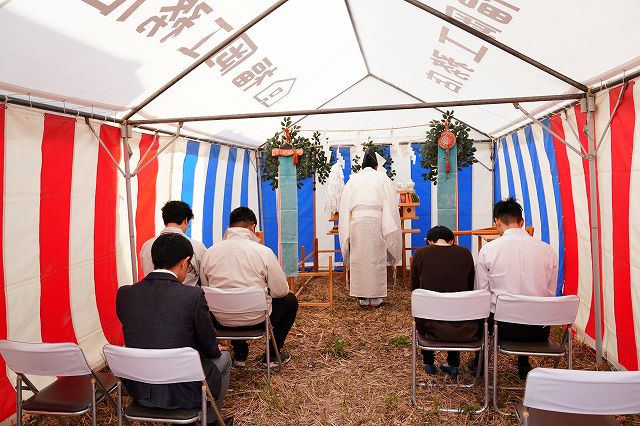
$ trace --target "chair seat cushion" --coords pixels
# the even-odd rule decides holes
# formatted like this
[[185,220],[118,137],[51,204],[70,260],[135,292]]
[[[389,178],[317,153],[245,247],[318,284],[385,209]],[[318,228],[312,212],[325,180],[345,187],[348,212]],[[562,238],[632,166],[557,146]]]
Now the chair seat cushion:
[[499,340],[499,348],[501,352],[517,355],[520,354],[538,354],[561,355],[565,353],[565,347],[548,338],[547,341],[537,342],[527,342],[511,341]]
[[442,342],[430,339],[424,336],[418,335],[417,342],[419,348],[432,348],[437,351],[440,348],[459,348],[462,350],[472,351],[475,350],[480,350],[482,346],[482,340],[478,339],[468,342]]
[[255,339],[262,338],[265,333],[265,329],[263,325],[258,328],[252,329],[242,329],[224,328],[220,327],[216,328],[216,334],[218,339],[238,339],[242,338]]
[[163,419],[170,420],[187,421],[191,420],[194,421],[198,418],[200,411],[199,409],[168,409],[145,407],[134,401],[125,408],[124,412],[127,417],[135,419],[156,419],[160,420]]
[[[22,406],[25,411],[37,412],[62,413],[81,413],[89,409],[92,401],[90,376],[70,376],[59,378],[49,385],[27,400],[23,402]],[[105,386],[107,390],[112,390],[116,385],[116,380],[111,373],[96,373],[101,383]],[[98,401],[102,398],[102,394],[98,394]]]
[[[529,415],[528,420],[528,426],[621,426],[614,416],[590,415],[565,413],[529,408],[528,411]],[[518,416],[521,419],[525,408],[521,402],[516,408]]]

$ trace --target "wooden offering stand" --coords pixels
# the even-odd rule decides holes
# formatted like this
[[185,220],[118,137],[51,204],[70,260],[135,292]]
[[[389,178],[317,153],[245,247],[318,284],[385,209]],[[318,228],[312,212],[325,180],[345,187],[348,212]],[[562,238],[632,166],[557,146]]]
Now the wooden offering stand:
[[407,284],[407,266],[406,251],[410,251],[414,248],[406,246],[405,235],[408,234],[415,234],[420,233],[420,229],[405,228],[405,220],[415,220],[419,219],[416,214],[416,209],[420,204],[414,190],[401,190],[399,193],[399,200],[400,218],[402,237],[402,260],[401,264],[402,272],[402,284],[405,288]]
[[[489,242],[500,237],[498,230],[494,227],[489,227],[475,230],[455,231],[453,233],[456,238],[462,235],[472,235],[477,236],[478,244],[478,251],[481,249],[484,241]],[[525,228],[526,232],[532,237],[534,233],[534,227],[529,226]]]

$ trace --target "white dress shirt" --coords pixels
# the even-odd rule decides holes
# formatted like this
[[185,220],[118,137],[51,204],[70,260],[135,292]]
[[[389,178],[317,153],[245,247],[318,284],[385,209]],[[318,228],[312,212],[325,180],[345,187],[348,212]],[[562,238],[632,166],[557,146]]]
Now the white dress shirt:
[[[276,256],[271,249],[261,244],[258,238],[251,230],[240,227],[230,227],[226,231],[222,241],[215,244],[205,252],[201,265],[200,276],[203,286],[207,285],[214,288],[228,289],[254,287],[263,288],[266,294],[269,312],[271,312],[271,298],[278,298],[286,296],[289,290],[285,275]],[[264,312],[254,312],[245,314],[216,314],[216,319],[221,325],[232,327],[254,325],[264,321]]]
[[[201,261],[206,251],[206,248],[202,242],[189,238],[178,227],[166,227],[160,232],[159,236],[166,233],[176,233],[182,235],[190,241],[194,252],[191,262],[191,267],[184,282],[185,285],[195,286],[199,279],[199,272]],[[144,275],[146,275],[154,270],[151,254],[151,248],[157,236],[146,241],[143,245],[140,252],[140,258]]]
[[484,245],[479,253],[476,271],[476,289],[488,289],[492,292],[491,307],[491,313],[495,311],[495,302],[498,295],[506,293],[521,295],[538,296],[554,296],[556,291],[558,270],[558,258],[551,246],[531,236],[523,228],[511,228],[506,230],[502,236]]

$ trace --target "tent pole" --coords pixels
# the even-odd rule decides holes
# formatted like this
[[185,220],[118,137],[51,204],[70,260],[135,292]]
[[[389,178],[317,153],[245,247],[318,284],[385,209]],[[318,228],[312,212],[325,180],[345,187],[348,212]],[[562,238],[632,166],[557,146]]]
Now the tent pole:
[[601,301],[600,263],[599,248],[599,229],[598,206],[597,178],[596,171],[597,150],[595,136],[595,95],[588,93],[583,104],[583,112],[586,112],[587,120],[586,134],[588,138],[588,143],[589,155],[586,157],[589,162],[589,171],[590,203],[591,241],[593,273],[593,287],[595,330],[596,362],[599,366],[602,362],[603,354],[602,342]]
[[553,76],[578,89],[582,92],[586,92],[588,88],[587,86],[537,61],[483,33],[429,6],[417,0],[404,0],[408,3],[452,25],[457,27],[466,32],[490,44],[527,63]]
[[583,99],[584,93],[568,94],[502,98],[491,98],[464,100],[454,100],[435,102],[425,102],[398,104],[375,105],[334,108],[300,110],[274,111],[236,114],[201,116],[179,117],[172,117],[159,119],[129,120],[130,125],[166,123],[191,122],[214,121],[261,118],[275,117],[335,114],[361,112],[389,111],[452,107],[520,103]]
[[130,172],[130,158],[132,154],[131,147],[129,143],[129,139],[131,131],[131,126],[124,124],[121,127],[121,133],[124,150],[124,162],[125,170],[126,192],[128,217],[129,235],[130,248],[132,271],[132,276],[133,282],[138,282],[137,260],[133,211],[132,200],[131,180],[132,176]]
[[202,56],[196,61],[156,91],[135,107],[124,117],[124,121],[128,120],[150,103],[202,64],[218,53],[227,46],[281,6],[289,0],[279,0],[274,4],[234,33],[206,54]]

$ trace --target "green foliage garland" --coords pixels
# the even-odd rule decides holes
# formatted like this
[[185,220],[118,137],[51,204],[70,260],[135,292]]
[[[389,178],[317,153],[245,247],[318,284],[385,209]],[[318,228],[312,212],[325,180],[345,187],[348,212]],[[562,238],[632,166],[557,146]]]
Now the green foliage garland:
[[469,133],[471,129],[468,126],[453,118],[454,111],[444,111],[443,116],[443,121],[433,120],[429,123],[430,129],[427,133],[426,140],[420,149],[422,167],[428,171],[422,175],[424,179],[432,181],[435,186],[437,184],[438,162],[438,139],[440,135],[445,129],[444,122],[449,122],[449,130],[456,135],[457,157],[457,166],[458,170],[465,168],[477,162],[475,155],[476,149],[473,145],[473,140],[469,138]]
[[396,171],[393,167],[393,160],[390,154],[386,153],[384,149],[385,145],[374,145],[374,143],[370,138],[368,141],[362,144],[363,150],[362,154],[356,155],[353,160],[352,163],[351,171],[355,173],[361,170],[361,159],[360,155],[364,156],[364,152],[369,148],[371,148],[380,155],[384,157],[386,161],[384,165],[387,175],[390,179],[394,179],[396,175]]
[[[297,171],[297,185],[300,189],[303,185],[303,180],[315,175],[320,183],[325,183],[330,171],[331,165],[325,154],[321,144],[319,132],[315,132],[311,139],[304,137],[299,134],[300,126],[292,125],[291,117],[286,117],[281,121],[282,130],[267,140],[263,148],[262,162],[261,167],[262,179],[269,181],[271,187],[275,190],[278,186],[278,177],[279,157],[273,157],[271,154],[274,148],[298,149],[302,147],[304,154],[298,158]],[[283,140],[282,136],[287,128],[289,129],[292,145],[290,146]]]

